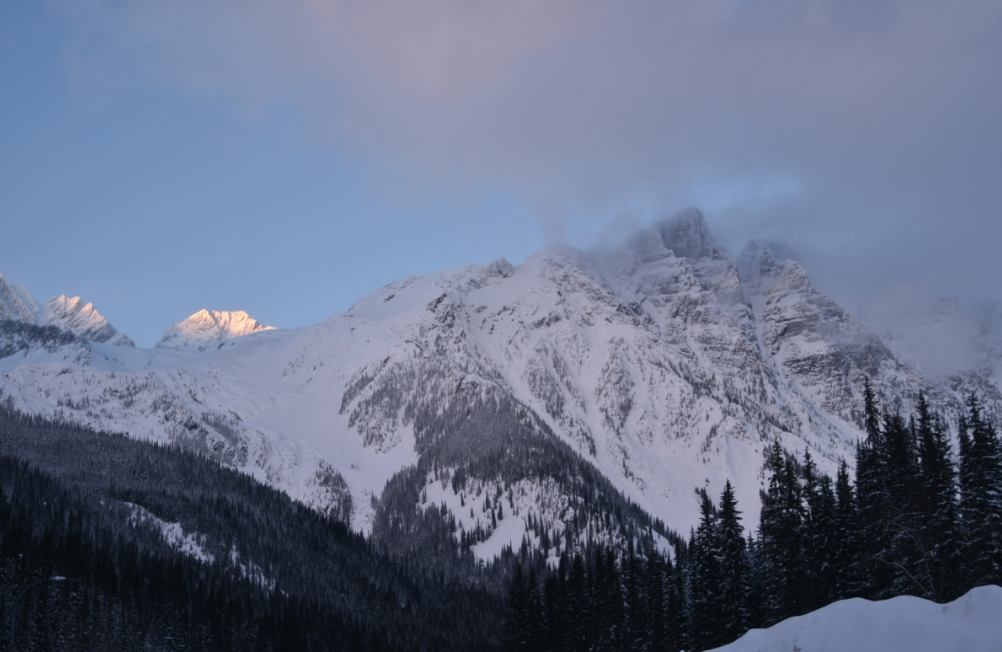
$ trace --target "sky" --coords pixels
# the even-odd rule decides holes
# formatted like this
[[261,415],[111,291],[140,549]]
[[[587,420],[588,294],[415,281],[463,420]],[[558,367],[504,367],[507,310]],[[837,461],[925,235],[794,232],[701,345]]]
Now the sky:
[[735,255],[754,236],[788,243],[820,288],[860,315],[901,310],[902,302],[950,295],[970,305],[1002,300],[1002,6],[995,0],[507,0],[289,0],[279,3],[262,0],[11,0],[0,4],[0,274],[44,300],[59,294],[81,295],[142,346],[154,345],[167,327],[202,308],[245,311],[266,324],[293,328],[321,321],[381,285],[402,278],[506,257],[516,264],[552,242],[586,249],[603,246],[689,205],[701,208],[718,241]]

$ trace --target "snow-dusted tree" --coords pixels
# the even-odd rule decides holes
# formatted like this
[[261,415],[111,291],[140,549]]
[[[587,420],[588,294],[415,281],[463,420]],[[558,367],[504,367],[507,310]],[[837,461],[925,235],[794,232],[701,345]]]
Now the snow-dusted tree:
[[809,453],[805,453],[804,472],[805,479],[804,494],[806,505],[804,524],[804,556],[807,575],[807,592],[805,608],[810,611],[835,601],[835,580],[837,572],[835,567],[836,525],[836,501],[830,477],[824,476],[818,477],[815,466]]
[[749,563],[741,519],[733,489],[728,479],[722,494],[718,515],[716,547],[718,551],[719,584],[718,611],[720,620],[716,645],[728,643],[740,637],[752,626],[750,603],[750,582]]
[[997,435],[993,427],[983,418],[978,400],[973,394],[968,401],[968,413],[966,421],[961,428],[961,488],[960,510],[968,538],[964,547],[964,558],[967,569],[966,575],[969,586],[1002,582],[1002,456]]
[[759,554],[760,565],[759,578],[762,595],[762,616],[765,624],[770,625],[788,617],[804,613],[806,571],[803,554],[803,522],[804,512],[801,496],[801,490],[793,460],[788,458],[777,441],[770,451],[768,466],[771,473],[768,489],[763,501],[759,530],[760,547]]
[[833,566],[835,571],[834,596],[836,600],[859,596],[861,591],[859,553],[862,547],[855,489],[851,481],[846,460],[842,460],[836,477],[835,490],[836,501],[835,524],[835,539],[833,547]]
[[722,579],[720,564],[720,552],[718,548],[717,519],[713,505],[707,494],[702,492],[700,506],[701,514],[700,523],[690,539],[687,563],[688,576],[690,616],[689,629],[689,643],[694,650],[703,650],[713,647],[719,646],[718,632],[721,623]]
[[957,475],[946,430],[939,416],[932,414],[924,395],[920,395],[916,425],[920,475],[919,494],[920,525],[919,532],[923,561],[922,572],[927,591],[923,597],[939,602],[951,601],[962,593],[960,579],[961,560],[961,534],[959,530],[957,496]]
[[889,598],[894,579],[888,559],[890,552],[890,536],[887,526],[891,500],[889,495],[886,444],[880,425],[880,415],[872,388],[867,379],[864,390],[865,428],[866,440],[857,445],[856,456],[856,494],[859,532],[858,571],[859,584],[856,588],[859,596],[871,599]]

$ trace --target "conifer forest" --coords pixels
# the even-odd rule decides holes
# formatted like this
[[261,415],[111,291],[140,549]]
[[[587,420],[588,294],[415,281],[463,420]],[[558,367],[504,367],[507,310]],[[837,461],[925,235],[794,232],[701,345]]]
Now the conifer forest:
[[813,611],[838,600],[856,597],[877,600],[908,594],[941,603],[951,601],[977,586],[1002,583],[1002,453],[997,431],[984,419],[977,397],[969,396],[967,414],[958,422],[959,458],[954,460],[946,425],[921,396],[914,416],[881,413],[868,383],[865,391],[866,439],[857,446],[855,482],[844,460],[835,479],[818,474],[808,453],[798,459],[774,443],[767,459],[768,487],[762,496],[761,522],[746,530],[729,482],[716,504],[705,492],[701,496],[699,525],[677,549],[675,558],[595,547],[562,557],[556,569],[534,561],[523,549],[524,564],[517,568],[508,592],[502,649],[527,651],[644,650],[667,652],[708,650],[729,643],[748,631]]
[[[685,538],[652,521],[633,531],[620,524],[624,544],[569,535],[557,558],[524,540],[520,549],[506,548],[493,563],[477,562],[450,519],[433,506],[394,528],[376,528],[369,538],[216,461],[184,450],[0,410],[0,622],[18,650],[363,650],[700,651],[727,644],[751,628],[767,626],[845,598],[882,599],[906,594],[946,603],[975,586],[1002,581],[1002,446],[973,394],[955,430],[960,445],[955,455],[948,424],[921,398],[913,416],[882,412],[868,384],[865,395],[866,438],[857,445],[854,475],[844,460],[834,479],[819,473],[809,454],[791,455],[776,442],[768,450],[760,523],[747,525],[729,482],[717,500],[699,491],[700,523]],[[173,523],[203,536],[171,541],[166,533]],[[673,555],[653,544],[654,528],[673,545]],[[612,512],[636,508],[615,502]]]

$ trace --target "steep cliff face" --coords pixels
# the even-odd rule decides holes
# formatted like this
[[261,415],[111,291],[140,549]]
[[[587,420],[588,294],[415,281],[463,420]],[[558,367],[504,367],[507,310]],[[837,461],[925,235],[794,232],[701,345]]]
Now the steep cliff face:
[[[764,450],[775,439],[798,454],[808,449],[824,471],[833,472],[840,458],[850,460],[862,430],[862,380],[870,378],[887,410],[911,411],[921,391],[950,419],[957,415],[966,392],[976,389],[997,422],[1002,399],[984,375],[926,378],[813,286],[800,264],[778,258],[765,243],[753,242],[736,260],[716,245],[701,213],[692,209],[640,232],[615,251],[589,255],[564,247],[551,247],[516,267],[504,260],[392,283],[359,300],[347,312],[300,331],[265,330],[243,313],[199,313],[177,327],[176,345],[125,354],[101,344],[89,344],[90,357],[73,361],[42,350],[0,360],[0,389],[20,408],[195,448],[249,472],[320,509],[350,516],[354,527],[391,533],[413,528],[414,508],[430,502],[455,521],[455,536],[485,558],[525,537],[533,546],[582,536],[615,539],[632,527],[651,528],[641,511],[684,533],[696,521],[696,489],[718,494],[727,478],[734,484],[748,524],[757,520]],[[499,501],[512,519],[498,519]]]
[[63,295],[52,299],[40,306],[24,287],[9,284],[0,276],[0,321],[12,321],[35,326],[51,326],[86,340],[121,346],[134,346],[132,340],[126,335],[117,331],[94,307],[92,303],[86,303],[79,297],[69,298]]
[[51,324],[85,339],[113,345],[135,347],[134,343],[126,334],[118,332],[103,315],[98,312],[91,303],[86,303],[79,297],[69,298],[62,295],[48,301],[45,306]]

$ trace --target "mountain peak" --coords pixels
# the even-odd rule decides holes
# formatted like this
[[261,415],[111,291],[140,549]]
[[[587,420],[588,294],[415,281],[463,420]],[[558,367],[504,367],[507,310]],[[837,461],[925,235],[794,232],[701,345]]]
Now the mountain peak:
[[50,317],[51,322],[61,328],[89,340],[116,345],[129,346],[135,346],[131,339],[126,335],[117,331],[104,316],[98,312],[92,303],[85,303],[79,296],[70,298],[62,295],[49,300],[45,305]]
[[655,226],[661,235],[665,248],[672,250],[677,258],[698,258],[715,256],[721,251],[713,239],[702,212],[696,208],[687,208],[678,212],[672,217],[659,223]]
[[9,284],[0,274],[0,320],[8,320],[21,321],[36,325],[46,325],[46,320],[42,309],[34,300],[26,289],[20,286]]
[[169,327],[160,341],[154,347],[160,349],[196,348],[203,349],[215,343],[239,338],[248,335],[269,330],[275,330],[275,327],[263,325],[251,317],[244,311],[211,311],[202,309],[181,322]]
[[0,320],[14,320],[38,326],[53,326],[88,340],[115,345],[135,346],[131,339],[126,335],[117,331],[94,307],[92,303],[86,303],[79,297],[68,298],[64,295],[51,299],[43,306],[39,305],[25,287],[9,284],[0,275]]

